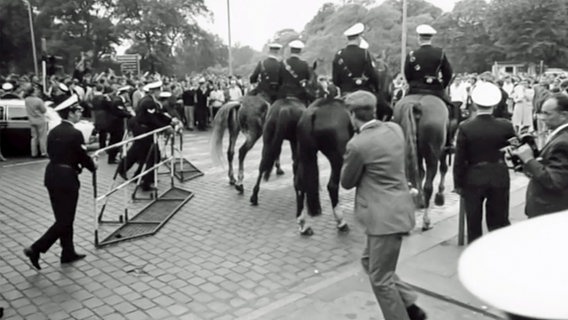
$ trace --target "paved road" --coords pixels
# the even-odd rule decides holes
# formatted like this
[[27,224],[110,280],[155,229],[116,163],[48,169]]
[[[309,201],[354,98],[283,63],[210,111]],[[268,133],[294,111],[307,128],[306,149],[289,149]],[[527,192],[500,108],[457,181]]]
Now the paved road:
[[[233,319],[246,316],[288,296],[291,289],[308,282],[322,281],[339,269],[359,260],[364,238],[361,228],[354,223],[352,213],[353,192],[340,190],[341,205],[352,228],[348,234],[340,234],[336,231],[325,186],[330,168],[324,160],[320,161],[322,189],[323,216],[312,219],[315,235],[310,238],[301,238],[296,231],[294,194],[292,184],[290,153],[286,143],[281,159],[286,174],[262,184],[259,207],[251,207],[248,200],[253,185],[260,156],[261,142],[252,150],[246,162],[245,196],[239,195],[228,183],[225,170],[213,164],[209,155],[209,133],[185,133],[184,156],[204,172],[204,176],[179,185],[196,193],[195,197],[178,212],[156,235],[99,249],[94,249],[91,174],[85,172],[81,177],[82,186],[75,227],[75,240],[78,251],[88,253],[87,258],[71,266],[60,266],[58,244],[42,257],[42,271],[33,270],[21,252],[23,247],[29,245],[45,231],[53,220],[47,193],[41,182],[46,161],[23,163],[11,162],[0,168],[0,278],[0,304],[6,308],[5,319]],[[435,224],[454,215],[458,197],[447,191],[447,206],[432,210],[432,219]],[[111,183],[112,168],[101,161],[99,188],[105,191]],[[106,217],[115,218],[119,215],[123,202],[121,191],[110,202]],[[144,203],[128,203],[133,212]],[[101,230],[104,235],[113,230],[106,227]],[[166,186],[163,177],[160,187]]]

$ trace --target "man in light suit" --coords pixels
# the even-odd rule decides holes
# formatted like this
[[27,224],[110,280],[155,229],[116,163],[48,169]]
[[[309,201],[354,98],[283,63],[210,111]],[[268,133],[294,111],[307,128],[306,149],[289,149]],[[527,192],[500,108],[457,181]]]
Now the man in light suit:
[[525,213],[530,218],[568,209],[568,94],[556,93],[545,101],[538,116],[551,132],[537,159],[534,158],[531,148],[527,145],[522,146],[513,152],[523,161],[523,172],[531,179],[527,188]]
[[408,285],[400,280],[395,272],[402,242],[402,235],[412,230],[415,226],[414,205],[405,175],[405,147],[402,129],[394,122],[382,122],[375,119],[376,99],[372,92],[356,91],[346,97],[345,101],[351,113],[353,122],[360,133],[352,138],[348,143],[341,175],[341,184],[346,190],[356,187],[355,216],[364,225],[367,236],[367,243],[362,256],[362,264],[370,279],[373,290],[386,320],[419,320],[426,319],[425,312],[414,304],[418,296]]

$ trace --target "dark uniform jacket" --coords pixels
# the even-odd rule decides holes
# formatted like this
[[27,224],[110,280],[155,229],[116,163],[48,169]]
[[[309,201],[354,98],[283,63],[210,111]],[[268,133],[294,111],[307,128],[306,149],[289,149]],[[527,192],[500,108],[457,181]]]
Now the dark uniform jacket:
[[258,63],[255,69],[250,77],[250,84],[258,83],[258,91],[264,92],[271,97],[277,95],[281,82],[280,75],[281,63],[275,56],[270,56],[263,60]]
[[118,96],[113,96],[111,99],[111,103],[109,104],[109,108],[107,114],[107,121],[110,127],[123,126],[123,118],[130,118],[132,115],[128,112],[126,104],[122,97]]
[[510,186],[510,180],[507,166],[504,161],[504,153],[499,150],[509,145],[507,140],[515,136],[515,131],[511,121],[496,118],[492,115],[483,114],[475,117],[460,124],[456,144],[456,152],[453,172],[454,174],[454,185],[456,189],[467,187],[483,187],[487,186],[499,188],[500,187],[505,188]]
[[95,166],[93,161],[84,148],[84,139],[82,133],[74,127],[71,122],[64,120],[60,124],[50,131],[47,140],[47,150],[50,160],[46,168],[44,179],[44,183],[47,188],[67,188],[74,189],[80,186],[78,175],[84,167],[91,171],[95,171]]
[[[164,113],[164,109],[157,103],[151,95],[146,95],[139,101],[139,110],[135,117],[130,122],[130,126],[134,136],[137,136],[152,131],[170,124],[172,118]],[[146,138],[142,139],[145,142],[150,143],[154,140],[151,135]]]
[[105,131],[109,129],[110,125],[108,117],[110,110],[112,106],[112,102],[109,96],[105,94],[98,94],[93,97],[92,102],[92,107],[94,118],[94,125],[97,130]]
[[523,166],[523,171],[531,178],[527,188],[525,213],[530,217],[546,214],[568,209],[568,128],[564,128],[557,133],[545,144],[540,152],[539,159],[531,160]]
[[378,92],[378,76],[373,59],[368,50],[360,48],[359,46],[352,44],[337,52],[334,58],[332,66],[332,82],[340,88],[342,95],[359,90],[364,90],[372,92]]
[[423,45],[418,50],[412,51],[407,55],[404,68],[404,73],[409,86],[409,94],[418,93],[423,93],[423,91],[430,91],[434,94],[443,90],[449,85],[453,73],[452,68],[445,54],[441,48],[434,47],[430,45]]
[[282,61],[280,72],[281,85],[279,92],[279,96],[283,98],[289,96],[295,97],[305,101],[306,97],[306,91],[305,87],[310,78],[310,69],[309,64],[296,56],[292,56],[289,58]]

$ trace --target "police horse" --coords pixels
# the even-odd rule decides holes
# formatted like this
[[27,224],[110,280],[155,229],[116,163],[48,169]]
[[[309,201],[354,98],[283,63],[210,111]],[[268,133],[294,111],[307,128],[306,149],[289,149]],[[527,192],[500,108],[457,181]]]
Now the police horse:
[[313,217],[321,215],[322,211],[319,193],[319,173],[317,155],[319,150],[329,160],[331,167],[331,175],[327,185],[327,189],[330,197],[334,216],[336,220],[338,230],[344,232],[350,230],[343,217],[343,213],[338,210],[340,174],[347,142],[354,135],[354,129],[349,114],[343,101],[332,97],[316,99],[303,113],[297,125],[297,152],[296,156],[298,162],[294,182],[296,193],[297,210],[296,215],[300,233],[308,236],[313,234],[313,230],[306,221],[306,213],[304,209],[304,202],[307,207],[307,214]]
[[[218,111],[214,119],[212,136],[210,141],[212,158],[218,161],[221,159],[222,142],[225,130],[229,130],[229,144],[227,150],[228,170],[229,184],[234,185],[240,194],[244,192],[243,182],[244,176],[244,160],[248,152],[262,135],[265,119],[270,106],[267,99],[261,95],[246,95],[239,101],[232,101],[225,104]],[[245,135],[246,139],[239,150],[239,163],[237,180],[234,176],[233,161],[235,145],[239,132],[241,132]],[[281,168],[279,160],[277,157],[274,162],[277,169],[277,174],[281,175],[284,173]]]
[[413,94],[404,97],[395,105],[393,119],[401,126],[405,134],[406,146],[406,172],[409,183],[418,190],[417,199],[418,205],[424,207],[423,224],[422,230],[427,230],[431,228],[431,223],[429,215],[429,206],[433,190],[433,182],[439,166],[441,174],[437,192],[435,196],[435,204],[440,206],[444,204],[445,176],[448,170],[446,142],[449,125],[448,110],[445,103],[439,98],[432,95]]
[[296,130],[297,124],[306,107],[306,103],[310,102],[323,93],[322,89],[317,80],[317,76],[314,71],[317,67],[317,61],[315,61],[310,72],[310,77],[307,81],[300,83],[304,88],[306,101],[302,101],[295,97],[287,97],[278,99],[271,105],[267,114],[262,135],[263,141],[262,157],[259,166],[258,177],[251,196],[250,201],[252,205],[258,205],[258,196],[262,177],[268,182],[273,167],[275,163],[279,158],[284,140],[289,140],[292,155],[293,165],[293,172],[296,173],[297,163],[297,141]]

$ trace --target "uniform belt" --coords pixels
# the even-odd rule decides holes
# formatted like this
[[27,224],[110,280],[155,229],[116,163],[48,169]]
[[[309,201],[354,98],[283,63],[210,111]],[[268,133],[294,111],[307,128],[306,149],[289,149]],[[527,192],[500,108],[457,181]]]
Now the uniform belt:
[[472,163],[472,167],[476,167],[483,166],[491,164],[504,164],[506,163],[502,160],[497,160],[499,161],[483,161],[473,164]]

